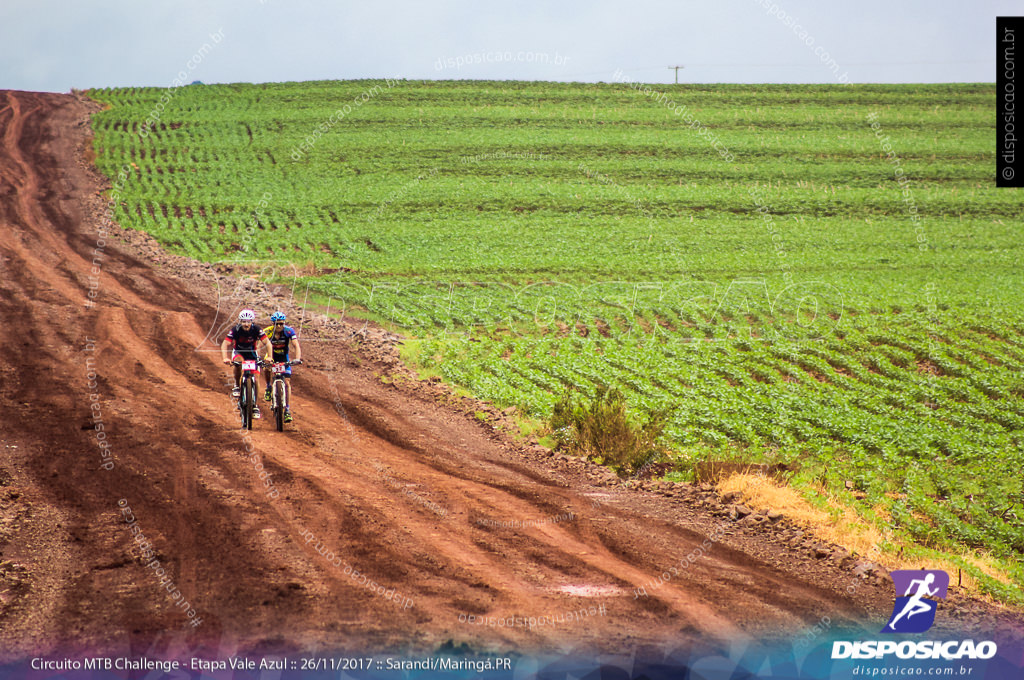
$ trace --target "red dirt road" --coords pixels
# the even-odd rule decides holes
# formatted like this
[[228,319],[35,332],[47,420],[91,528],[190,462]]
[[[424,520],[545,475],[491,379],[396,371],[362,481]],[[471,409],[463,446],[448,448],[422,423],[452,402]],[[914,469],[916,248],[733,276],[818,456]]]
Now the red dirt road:
[[[101,182],[87,163],[89,102],[67,95],[0,92],[0,309],[8,330],[0,372],[0,661],[57,653],[160,655],[258,653],[329,649],[400,652],[431,651],[448,642],[494,651],[657,651],[685,644],[798,634],[829,616],[832,627],[883,621],[891,606],[891,586],[869,582],[775,541],[771,532],[748,531],[672,498],[624,489],[585,466],[523,449],[437,397],[441,387],[381,384],[388,365],[325,328],[304,335],[307,364],[296,371],[295,427],[277,434],[266,417],[244,437],[224,386],[228,375],[207,335],[226,322],[217,302],[216,276],[181,278],[145,260],[127,234],[106,225]],[[725,523],[729,529],[691,566],[639,598],[633,592],[677,564]],[[151,558],[141,554],[127,520],[132,518],[173,583],[161,584]],[[175,588],[194,611],[195,625],[173,595]],[[1004,616],[975,607],[978,618]]]

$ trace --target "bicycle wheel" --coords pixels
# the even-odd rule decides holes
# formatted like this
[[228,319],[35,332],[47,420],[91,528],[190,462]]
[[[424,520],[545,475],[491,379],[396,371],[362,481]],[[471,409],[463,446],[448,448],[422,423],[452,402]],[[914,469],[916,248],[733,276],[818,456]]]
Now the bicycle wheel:
[[247,375],[243,379],[242,396],[243,394],[243,427],[248,430],[252,430],[253,410],[255,403],[255,390],[253,384],[253,380],[251,376]]
[[274,381],[273,390],[273,397],[275,420],[277,431],[283,431],[284,419],[284,413],[286,405],[285,400],[285,385],[283,380],[279,379]]
[[241,421],[241,425],[244,430],[247,427],[246,416],[247,411],[246,404],[246,395],[244,379],[240,385],[239,394],[237,404],[238,411]]

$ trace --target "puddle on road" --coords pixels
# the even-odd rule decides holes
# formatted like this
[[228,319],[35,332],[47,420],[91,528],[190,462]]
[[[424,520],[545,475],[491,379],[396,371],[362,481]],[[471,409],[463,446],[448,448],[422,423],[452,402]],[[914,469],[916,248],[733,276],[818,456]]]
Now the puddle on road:
[[623,594],[625,591],[621,588],[613,586],[606,586],[582,584],[568,584],[554,588],[555,591],[577,597],[598,597],[613,596]]

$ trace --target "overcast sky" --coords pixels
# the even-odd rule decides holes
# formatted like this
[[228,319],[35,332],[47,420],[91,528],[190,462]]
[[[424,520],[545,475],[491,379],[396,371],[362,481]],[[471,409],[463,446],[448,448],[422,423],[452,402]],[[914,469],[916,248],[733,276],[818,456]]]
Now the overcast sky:
[[168,85],[182,72],[206,83],[287,81],[394,77],[412,79],[501,79],[609,82],[618,69],[626,79],[671,83],[676,73],[666,67],[680,64],[679,82],[740,82],[835,83],[845,76],[849,82],[995,82],[995,16],[1024,14],[1024,0],[862,0],[858,2],[815,0],[550,0],[469,1],[463,0],[374,0],[334,2],[311,0],[0,0],[0,88],[66,92],[73,87]]

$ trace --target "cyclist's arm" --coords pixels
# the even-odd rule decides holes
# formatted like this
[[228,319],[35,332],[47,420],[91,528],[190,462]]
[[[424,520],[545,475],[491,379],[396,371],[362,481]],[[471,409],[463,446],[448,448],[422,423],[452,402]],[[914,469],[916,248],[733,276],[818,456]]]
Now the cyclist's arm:
[[233,342],[229,339],[225,338],[221,344],[222,356],[222,361],[225,363],[230,363],[229,349],[233,346]]
[[294,354],[295,352],[294,360],[301,361],[301,346],[299,341],[297,337],[291,339],[291,343],[294,347]]

